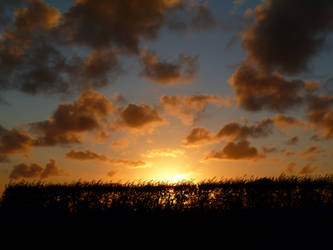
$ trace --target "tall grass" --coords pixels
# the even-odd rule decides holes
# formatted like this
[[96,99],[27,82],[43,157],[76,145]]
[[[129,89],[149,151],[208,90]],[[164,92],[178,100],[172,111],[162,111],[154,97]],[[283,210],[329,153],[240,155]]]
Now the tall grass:
[[30,215],[43,213],[82,214],[134,215],[193,214],[222,214],[232,211],[285,209],[333,209],[333,176],[305,177],[291,177],[281,176],[274,178],[268,178],[234,179],[217,181],[209,180],[198,183],[184,182],[173,184],[162,182],[124,183],[126,184],[95,182],[79,182],[67,184],[49,184],[42,182],[14,182],[7,185],[2,197],[0,208],[2,212],[12,214]]

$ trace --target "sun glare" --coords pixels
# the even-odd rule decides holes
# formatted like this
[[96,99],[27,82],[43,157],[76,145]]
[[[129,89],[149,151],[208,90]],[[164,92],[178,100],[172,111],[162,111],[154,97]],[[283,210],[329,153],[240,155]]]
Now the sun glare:
[[189,176],[189,174],[177,174],[172,177],[170,182],[176,183],[179,182],[183,181],[188,180]]

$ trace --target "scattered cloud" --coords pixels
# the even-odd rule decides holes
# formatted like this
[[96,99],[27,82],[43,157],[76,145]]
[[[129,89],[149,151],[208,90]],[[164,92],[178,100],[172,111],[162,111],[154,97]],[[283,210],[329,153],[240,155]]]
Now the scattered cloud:
[[165,124],[165,121],[161,116],[156,109],[150,106],[145,104],[137,105],[133,103],[130,103],[120,111],[118,115],[119,119],[118,123],[117,121],[117,126],[120,128],[126,128],[136,130],[143,130],[150,127],[159,126]]
[[[75,1],[71,7],[63,13],[43,0],[29,1],[1,1],[0,12],[0,28],[4,31],[0,40],[0,89],[5,90],[16,90],[33,95],[42,93],[67,95],[80,92],[89,88],[96,89],[103,87],[114,81],[123,71],[117,59],[118,55],[139,56],[141,40],[152,41],[157,39],[160,31],[164,26],[171,30],[186,31],[189,27],[193,30],[206,29],[215,25],[215,21],[205,4],[196,4],[191,1],[173,0],[134,0],[130,2],[119,0],[101,0],[97,2],[93,0]],[[188,66],[179,79],[191,76],[191,64],[197,59],[180,55],[179,63]],[[183,18],[184,14],[191,17],[187,20]],[[159,72],[154,64],[153,72]],[[157,66],[158,69],[164,62],[160,62]],[[15,13],[6,13],[12,10],[13,8]],[[160,77],[163,78],[163,73],[156,76]],[[6,9],[10,5],[16,7]]]
[[308,175],[314,173],[318,168],[318,167],[312,164],[306,164],[306,165],[302,167],[302,168],[297,171],[297,174],[302,175]]
[[127,99],[122,95],[119,93],[115,93],[112,98],[116,103],[121,105],[126,104],[128,103]]
[[135,138],[126,137],[123,137],[119,138],[112,142],[111,145],[112,149],[117,150],[121,150],[126,148],[127,147],[135,141]]
[[203,127],[195,127],[191,129],[191,130],[185,139],[184,138],[183,144],[188,147],[193,147],[205,145],[209,144],[214,142],[213,135],[213,133],[207,130]]
[[265,158],[264,154],[259,152],[256,147],[252,146],[251,146],[249,141],[245,139],[244,139],[237,142],[229,142],[219,150],[211,152],[206,158],[206,160],[211,159],[232,160],[259,160]]
[[217,95],[203,94],[199,94],[201,95],[197,95],[187,96],[181,97],[177,95],[173,96],[169,96],[163,95],[160,99],[162,106],[167,113],[176,117],[182,121],[184,125],[192,125],[199,118],[200,114],[204,111],[208,104],[214,104],[221,107],[223,106],[230,105],[230,100],[221,97]]
[[317,133],[315,137],[322,139],[328,139],[333,138],[333,112],[332,108],[333,104],[333,96],[327,95],[312,95],[307,98],[307,117],[309,122],[311,126],[315,128]]
[[232,140],[243,139],[250,137],[255,138],[266,137],[272,134],[273,130],[274,124],[272,120],[268,118],[263,118],[261,121],[255,124],[250,126],[246,124],[242,125],[234,121],[221,127],[217,133],[216,138],[222,139],[227,138]]
[[263,150],[264,154],[274,153],[280,151],[275,147],[265,147],[264,145]]
[[17,180],[18,179],[35,178],[45,179],[47,178],[60,176],[67,175],[67,173],[61,169],[59,167],[54,159],[50,159],[49,163],[47,164],[45,168],[43,168],[40,164],[36,163],[28,164],[23,163],[15,165],[12,170],[9,176],[9,179]]
[[[258,5],[255,10],[255,22],[254,26],[250,27],[242,37],[244,49],[248,52],[250,61],[255,63],[263,69],[267,71],[273,71],[277,70],[284,73],[293,74],[300,73],[309,70],[309,61],[316,55],[323,50],[327,36],[333,29],[333,18],[332,14],[333,8],[333,2],[325,0],[316,1],[314,9],[313,1],[295,0],[268,0],[262,5]],[[282,98],[285,93],[281,93]]]
[[297,154],[295,151],[289,150],[285,150],[283,151],[285,156],[290,157],[288,156],[293,156]]
[[299,141],[300,136],[299,138],[299,136],[294,136],[290,138],[285,142],[287,145],[297,145]]
[[260,71],[254,66],[247,63],[243,63],[232,76],[229,80],[232,87],[236,92],[235,95],[238,106],[249,111],[259,111],[264,109],[272,111],[277,111],[281,112],[301,104],[303,103],[304,99],[300,92],[304,87],[305,82],[301,80],[286,80],[281,74],[274,72],[272,73],[264,71]]
[[54,159],[50,159],[49,163],[47,164],[45,168],[42,172],[40,176],[40,178],[45,179],[50,177],[59,176],[65,175],[65,172],[59,168],[59,167]]
[[72,160],[81,161],[99,161],[111,164],[111,165],[115,165],[126,166],[132,168],[144,168],[149,166],[150,165],[146,162],[140,160],[136,161],[131,160],[127,159],[119,159],[110,157],[103,154],[99,154],[89,150],[82,151],[72,150],[66,153],[66,157]]
[[4,162],[8,160],[8,156],[11,155],[15,154],[28,155],[31,150],[33,146],[33,139],[28,133],[28,132],[22,129],[9,129],[9,130],[5,128],[0,125],[0,162]]
[[313,145],[315,146],[310,146],[301,152],[300,155],[304,158],[308,160],[315,160],[316,157],[320,154],[326,151],[327,150],[319,146]]
[[109,170],[111,171],[107,172],[107,176],[109,177],[113,177],[120,171],[116,170]]
[[92,90],[88,90],[83,92],[77,100],[72,104],[60,104],[55,112],[47,120],[29,124],[30,128],[37,137],[35,144],[37,146],[51,146],[59,144],[65,145],[63,144],[81,143],[80,135],[86,132],[101,130],[106,122],[109,115],[117,110],[117,106],[113,104],[103,95]]
[[106,156],[105,155],[96,153],[89,150],[82,151],[72,150],[66,153],[66,158],[73,159],[71,160],[86,161],[94,160],[103,161],[109,161],[109,158]]
[[279,113],[273,118],[274,122],[274,123],[279,129],[283,130],[289,127],[294,127],[304,129],[308,127],[308,124],[304,121],[300,119],[293,117],[284,115]]
[[148,158],[163,157],[169,157],[176,158],[181,156],[184,155],[184,151],[183,150],[167,148],[164,148],[160,149],[154,149],[150,150],[145,154],[143,156]]
[[160,60],[154,53],[147,52],[145,49],[141,51],[140,58],[144,68],[140,75],[145,78],[150,82],[157,83],[163,85],[173,85],[191,82],[195,80],[195,74],[197,70],[197,64],[198,56],[193,57],[180,54],[177,60],[173,62],[168,62],[164,60]]

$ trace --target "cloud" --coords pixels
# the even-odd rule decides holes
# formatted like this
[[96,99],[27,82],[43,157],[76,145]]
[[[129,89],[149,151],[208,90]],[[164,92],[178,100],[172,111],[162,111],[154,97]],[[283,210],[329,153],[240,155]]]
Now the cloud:
[[290,157],[288,156],[293,156],[297,154],[295,151],[287,150],[285,150],[283,151],[285,156]]
[[263,152],[266,154],[278,152],[278,149],[275,147],[265,147],[264,145],[263,150]]
[[169,157],[176,158],[181,156],[184,155],[184,151],[183,150],[167,148],[163,148],[161,149],[155,149],[149,150],[145,155],[144,153],[144,157],[150,158],[161,157]]
[[66,153],[66,157],[72,160],[81,161],[100,161],[114,165],[119,165],[126,166],[132,168],[143,168],[148,166],[149,164],[141,160],[135,161],[127,159],[119,159],[110,157],[103,154],[99,154],[88,150],[82,151],[72,150]]
[[262,120],[254,125],[250,126],[246,124],[242,125],[234,121],[221,127],[217,133],[215,138],[223,139],[227,138],[232,140],[239,139],[244,139],[250,137],[255,138],[266,137],[272,134],[273,132],[273,126],[274,124],[272,120],[268,118],[263,118]]
[[43,167],[37,163],[28,164],[22,163],[21,164],[15,165],[9,176],[9,179],[31,178],[36,178],[40,177],[40,176],[43,171]]
[[139,50],[139,43],[141,39],[150,40],[156,40],[158,32],[163,25],[164,17],[167,12],[176,9],[182,8],[180,1],[173,1],[159,0],[155,1],[143,0],[135,0],[130,2],[119,0],[101,0],[97,2],[93,0],[86,0],[84,1],[78,1],[67,12],[63,14],[62,23],[59,28],[59,32],[64,38],[67,43],[83,45],[95,48],[103,48],[112,46],[116,46],[120,49],[132,53],[137,53]]
[[150,166],[150,164],[146,162],[140,160],[136,161],[125,159],[111,159],[111,164],[115,165],[119,165],[126,166],[130,168],[146,168]]
[[201,112],[203,112],[209,103],[214,104],[218,106],[230,105],[230,100],[221,97],[217,95],[205,94],[196,95],[188,96],[181,97],[177,95],[173,96],[169,96],[163,95],[160,99],[163,108],[167,113],[176,117],[182,121],[184,125],[192,125],[199,117]]
[[332,108],[333,102],[333,96],[326,95],[322,95],[318,96],[316,95],[312,95],[307,98],[307,110],[306,112],[309,123],[315,128],[317,133],[316,137],[323,139],[328,139],[333,138],[333,112]]
[[333,30],[333,18],[332,14],[333,8],[333,1],[319,0],[314,4],[312,0],[267,0],[264,5],[258,5],[255,10],[255,25],[247,30],[243,37],[243,47],[248,52],[250,61],[254,62],[264,70],[277,70],[284,73],[293,74],[304,72],[309,69],[309,61],[324,48],[327,35]]
[[182,12],[176,11],[167,14],[165,21],[166,25],[170,30],[183,31],[205,30],[212,29],[216,28],[220,23],[220,21],[215,19],[210,11],[207,6],[209,2],[199,3],[192,1],[187,1],[187,4],[183,5],[186,1],[183,1],[183,4]]
[[162,85],[173,85],[185,83],[194,81],[197,68],[197,64],[198,56],[193,57],[180,54],[177,60],[173,62],[168,62],[164,60],[159,60],[158,56],[153,53],[148,53],[145,49],[141,51],[140,58],[142,65],[143,63],[144,68],[140,75],[148,80],[148,81]]
[[239,124],[238,122],[234,121],[221,127],[215,135],[210,131],[203,127],[193,127],[185,139],[184,138],[183,144],[190,147],[195,146],[200,146],[209,144],[219,142],[223,140],[243,140],[249,137],[256,138],[260,138],[267,137],[273,133],[273,128],[274,123],[272,119],[268,118],[263,118],[262,120],[253,125],[243,124]]
[[286,164],[283,166],[284,171],[283,169],[283,171],[288,174],[293,174],[295,169],[298,164],[299,163],[291,162],[290,162]]
[[234,0],[232,3],[235,5],[242,5],[247,1],[245,0]]
[[7,160],[8,156],[11,155],[16,154],[20,154],[27,155],[31,150],[33,146],[33,139],[28,133],[28,132],[22,129],[10,129],[10,130],[3,128],[0,124],[0,162],[8,161]]
[[[91,0],[77,1],[67,10],[62,13],[43,0],[25,1],[1,1],[0,12],[0,26],[4,32],[0,40],[0,90],[16,90],[33,95],[38,94],[56,94],[69,95],[90,88],[96,89],[101,88],[114,81],[123,71],[117,60],[118,55],[139,55],[139,44],[143,41],[156,40],[162,27],[171,27],[166,18],[174,12],[181,13],[180,17],[174,16],[173,21],[180,20],[186,26],[177,28],[183,31],[189,27],[196,29],[206,28],[211,25],[214,20],[205,4],[193,4],[189,1],[175,0],[134,0],[129,2],[120,0],[101,0],[97,1]],[[191,64],[195,62],[195,58],[180,56],[178,62],[186,68],[181,77],[190,77],[192,68]],[[182,20],[183,14],[193,16],[188,20]],[[14,13],[6,13],[14,9]],[[10,4],[12,8],[7,8]]]
[[209,144],[214,142],[213,135],[213,133],[207,130],[203,127],[194,127],[196,128],[192,128],[190,132],[185,139],[184,138],[183,144],[188,147],[193,147],[205,145]]
[[125,137],[121,137],[123,138],[119,138],[112,142],[111,147],[116,150],[120,150],[125,148],[129,146],[134,140],[135,142],[135,138]]
[[272,119],[274,120],[274,124],[280,129],[282,130],[285,129],[289,127],[295,127],[304,129],[308,127],[307,123],[306,122],[301,120],[294,117],[286,116],[282,114],[278,114]]
[[49,163],[47,164],[45,168],[42,172],[40,176],[40,178],[45,179],[50,177],[61,176],[65,174],[65,172],[59,168],[59,167],[54,159],[50,159]]
[[119,93],[115,93],[112,98],[114,101],[115,102],[119,104],[127,104],[128,102],[126,98]]
[[235,95],[238,106],[249,111],[257,111],[264,110],[277,111],[281,112],[301,104],[303,103],[303,97],[300,92],[304,87],[305,82],[301,80],[288,80],[278,73],[273,73],[262,71],[260,71],[253,66],[247,63],[243,63],[232,76],[229,80],[232,87],[236,92]]
[[144,104],[138,105],[131,103],[130,103],[121,110],[118,115],[119,119],[118,124],[117,122],[118,127],[123,128],[125,128],[137,130],[141,130],[146,128],[149,127],[161,125],[165,123],[164,119],[162,118],[156,109],[148,105]]
[[94,160],[103,161],[109,161],[109,158],[106,156],[105,155],[96,153],[89,150],[82,151],[72,150],[66,153],[66,158],[73,159],[71,160],[86,161]]
[[251,146],[249,141],[245,139],[244,139],[238,142],[229,142],[219,150],[211,152],[206,158],[206,160],[209,159],[232,160],[259,160],[266,157],[265,156],[265,155],[261,153],[253,146]]
[[114,176],[118,173],[118,170],[109,170],[111,171],[107,172],[107,176],[109,177],[113,177]]
[[318,168],[318,167],[312,164],[306,164],[306,165],[302,167],[302,168],[297,171],[297,174],[302,175],[308,175],[314,173]]
[[23,179],[28,178],[38,178],[43,179],[65,175],[67,175],[65,171],[61,170],[54,159],[50,159],[49,163],[47,164],[45,168],[43,168],[40,164],[36,163],[28,164],[22,163],[14,166],[9,176],[9,179],[13,179],[15,180],[23,178]]
[[304,158],[308,160],[313,160],[320,154],[326,151],[327,150],[319,146],[313,145],[315,146],[310,146],[304,150],[302,151],[300,155]]
[[71,57],[71,53],[63,54],[60,48],[55,42],[53,31],[60,21],[61,17],[60,11],[41,0],[36,1],[27,1],[28,5],[24,8],[19,9],[15,9],[13,23],[5,28],[3,39],[0,40],[0,89],[6,90],[11,89],[18,90],[26,93],[33,94],[45,93],[52,94],[56,93],[67,94],[80,91],[88,86],[95,87],[95,81],[100,79],[82,79],[87,74],[84,60],[79,55]]
[[60,104],[55,112],[47,120],[29,124],[31,129],[37,137],[35,141],[35,146],[51,146],[59,144],[63,144],[81,143],[80,135],[84,133],[103,129],[103,126],[109,115],[117,110],[117,107],[113,104],[103,95],[92,90],[88,90],[83,92],[77,100],[72,104]]
[[286,141],[287,146],[288,145],[297,145],[299,141],[300,136],[299,138],[299,136],[294,136],[290,138]]

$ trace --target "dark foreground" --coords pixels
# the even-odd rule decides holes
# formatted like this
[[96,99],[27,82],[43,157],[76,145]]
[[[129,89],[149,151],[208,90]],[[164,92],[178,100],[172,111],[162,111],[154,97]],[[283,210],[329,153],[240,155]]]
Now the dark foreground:
[[2,234],[13,248],[18,247],[26,249],[27,245],[45,249],[85,248],[98,249],[110,248],[119,249],[123,248],[132,249],[191,249],[195,248],[208,249],[333,249],[332,231],[333,223],[333,177],[307,178],[283,177],[275,179],[264,179],[211,182],[196,184],[186,183],[171,185],[160,183],[127,184],[79,183],[64,185],[48,185],[40,183],[18,183],[9,185],[3,195],[0,209]]

